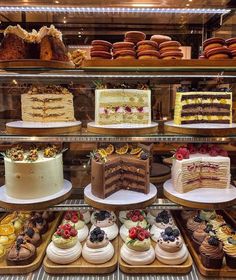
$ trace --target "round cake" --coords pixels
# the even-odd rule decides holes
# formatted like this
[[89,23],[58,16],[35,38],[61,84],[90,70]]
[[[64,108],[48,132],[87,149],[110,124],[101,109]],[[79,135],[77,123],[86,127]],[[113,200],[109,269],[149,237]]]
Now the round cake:
[[5,170],[5,176],[6,194],[11,197],[19,199],[34,199],[52,195],[58,192],[62,189],[64,183],[63,174],[63,168],[62,153],[59,153],[53,146],[42,150],[33,149],[26,151],[19,147],[15,147],[7,151],[4,158]]

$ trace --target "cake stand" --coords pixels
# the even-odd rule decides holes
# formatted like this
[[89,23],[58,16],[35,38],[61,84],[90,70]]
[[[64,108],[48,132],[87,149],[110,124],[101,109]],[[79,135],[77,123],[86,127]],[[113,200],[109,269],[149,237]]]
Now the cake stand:
[[209,209],[220,209],[232,206],[236,203],[236,189],[232,184],[228,189],[205,188],[201,188],[190,191],[186,193],[180,193],[175,190],[171,180],[167,180],[163,185],[164,191],[164,195],[170,200],[178,204],[188,207],[192,208]]
[[139,135],[155,133],[157,132],[158,124],[154,122],[148,125],[140,124],[123,124],[103,125],[99,125],[94,122],[91,122],[87,124],[87,128],[89,132],[95,133],[98,134],[117,135],[132,135],[136,136]]
[[104,199],[99,198],[93,195],[91,191],[91,184],[89,184],[84,190],[84,196],[85,202],[95,208],[103,210],[105,209],[110,210],[126,210],[135,209],[139,208],[142,209],[154,203],[156,199],[157,192],[157,188],[152,184],[150,184],[150,192],[147,194],[140,193],[135,191],[127,190],[120,190],[116,192],[108,197]]
[[81,128],[81,123],[80,121],[60,122],[35,122],[17,121],[13,121],[15,122],[10,122],[6,124],[6,129],[7,133],[11,134],[26,135],[48,135],[53,134],[70,133],[79,131]]
[[164,124],[165,132],[169,133],[173,133],[189,135],[198,135],[221,136],[225,136],[229,135],[234,134],[236,133],[236,123],[228,124],[217,124],[209,123],[189,124],[177,125],[172,121],[169,121]]
[[62,189],[58,192],[52,195],[40,198],[34,199],[19,199],[11,197],[6,194],[6,187],[5,185],[1,187],[0,188],[0,207],[10,210],[17,210],[21,209],[28,210],[38,210],[47,208],[56,204],[58,204],[62,202],[68,198],[71,194],[72,189],[72,185],[70,181],[66,180],[64,180],[64,184]]

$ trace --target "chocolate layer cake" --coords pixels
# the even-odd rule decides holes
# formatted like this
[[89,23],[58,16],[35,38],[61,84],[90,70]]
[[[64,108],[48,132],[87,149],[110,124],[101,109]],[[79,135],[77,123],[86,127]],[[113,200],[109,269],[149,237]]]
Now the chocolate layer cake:
[[224,91],[180,91],[176,93],[175,111],[174,118],[174,123],[178,125],[184,124],[201,123],[219,123],[228,124],[232,123],[232,92]]

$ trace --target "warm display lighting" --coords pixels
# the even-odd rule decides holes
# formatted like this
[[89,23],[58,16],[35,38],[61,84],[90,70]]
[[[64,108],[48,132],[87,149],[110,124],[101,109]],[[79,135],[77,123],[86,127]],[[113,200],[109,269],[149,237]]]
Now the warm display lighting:
[[111,14],[120,13],[145,13],[149,14],[164,13],[177,13],[208,14],[225,14],[230,12],[230,9],[208,9],[176,8],[155,8],[133,7],[131,8],[121,7],[70,7],[38,6],[0,6],[0,12],[43,12],[66,13],[107,13]]

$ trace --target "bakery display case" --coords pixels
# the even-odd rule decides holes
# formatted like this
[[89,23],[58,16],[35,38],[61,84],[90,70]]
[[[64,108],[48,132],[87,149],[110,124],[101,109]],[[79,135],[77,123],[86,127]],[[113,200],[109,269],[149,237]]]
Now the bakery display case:
[[0,1],[0,156],[0,279],[7,279],[97,279],[209,279],[236,279],[236,210],[235,165],[236,117],[235,113],[236,75],[236,2],[231,0],[203,1],[186,0],[182,1],[112,1],[37,0],[23,1]]

